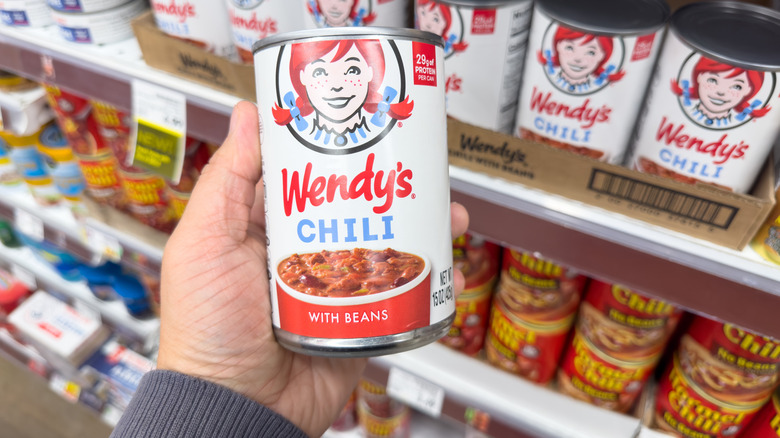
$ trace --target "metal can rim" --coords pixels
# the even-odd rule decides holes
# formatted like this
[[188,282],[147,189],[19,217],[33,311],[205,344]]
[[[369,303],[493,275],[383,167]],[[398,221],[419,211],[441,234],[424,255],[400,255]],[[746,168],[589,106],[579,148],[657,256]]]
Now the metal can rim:
[[262,39],[255,42],[252,47],[253,54],[264,49],[297,41],[304,40],[362,39],[385,38],[404,38],[437,45],[443,48],[444,44],[442,37],[430,32],[412,29],[371,26],[361,27],[337,27],[303,30],[280,33]]
[[775,65],[765,64],[738,59],[717,53],[718,47],[709,48],[696,41],[695,34],[690,32],[694,29],[683,20],[689,19],[703,9],[722,8],[724,13],[730,10],[733,17],[733,13],[752,12],[755,16],[762,15],[777,20],[778,33],[780,34],[780,11],[752,4],[725,0],[721,1],[716,0],[702,3],[692,3],[682,7],[674,13],[670,21],[670,28],[681,42],[687,46],[713,59],[733,66],[752,70],[771,71],[780,71],[780,58]]
[[534,6],[553,19],[577,30],[604,35],[617,36],[625,36],[642,35],[656,32],[664,28],[672,15],[668,4],[663,0],[645,0],[649,3],[654,3],[659,7],[663,18],[656,23],[630,29],[626,29],[608,28],[601,25],[584,22],[575,16],[569,17],[563,16],[545,7],[544,2],[537,0]]
[[475,7],[484,8],[497,7],[515,4],[526,3],[531,3],[533,0],[483,0],[485,1],[477,0],[437,0],[438,3],[460,6],[469,7]]

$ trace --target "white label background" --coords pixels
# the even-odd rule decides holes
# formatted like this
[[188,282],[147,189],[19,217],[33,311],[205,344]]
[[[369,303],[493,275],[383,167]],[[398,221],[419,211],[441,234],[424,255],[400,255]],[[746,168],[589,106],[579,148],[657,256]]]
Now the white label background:
[[[364,150],[346,155],[328,155],[316,152],[299,143],[291,134],[288,127],[276,124],[270,109],[277,100],[276,88],[276,68],[280,47],[274,46],[255,53],[259,113],[263,121],[263,163],[266,193],[266,209],[269,240],[269,262],[274,325],[280,325],[275,283],[278,263],[291,254],[347,249],[358,247],[380,250],[387,248],[425,256],[431,261],[431,292],[440,289],[439,273],[452,268],[452,239],[450,230],[448,162],[446,142],[446,118],[444,108],[444,82],[442,49],[436,48],[437,86],[415,85],[413,79],[413,52],[411,40],[393,39],[398,47],[405,71],[405,93],[415,104],[410,117],[397,123],[380,142]],[[366,166],[368,154],[375,154],[374,172],[396,170],[398,162],[414,173],[411,182],[413,196],[395,197],[388,213],[376,214],[371,209],[385,202],[377,199],[367,202],[363,198],[344,201],[337,196],[335,201],[314,207],[308,201],[304,213],[298,213],[294,205],[291,217],[285,217],[283,202],[282,169],[288,169],[288,177],[294,171],[303,172],[307,163],[313,163],[312,176],[347,175],[350,180]],[[358,218],[354,229],[360,240],[362,235],[361,218],[368,217],[373,225],[371,233],[380,235],[385,232],[380,216],[393,215],[392,228],[394,238],[387,240],[344,242],[344,226],[342,221],[337,243],[303,242],[298,238],[297,224],[304,218],[316,223],[321,219],[330,224],[330,220],[348,217]],[[434,307],[431,299],[431,324],[444,320],[454,312],[454,299],[445,304]],[[388,60],[385,75],[385,83],[398,76],[397,68]],[[387,59],[394,57],[386,39],[379,37]],[[282,62],[281,74],[289,74],[288,63]],[[287,85],[281,85],[281,95],[292,89]],[[367,121],[373,115],[364,111]]]
[[[385,0],[381,3],[377,0],[357,0],[359,3],[358,10],[362,8],[376,15],[374,19],[369,25],[374,26],[393,27],[402,28],[409,26],[408,10],[411,0]],[[307,29],[315,29],[321,27],[315,20],[314,15],[310,13],[307,5],[317,0],[297,0],[303,3],[303,12],[307,18],[304,21]]]
[[[563,92],[553,85],[545,72],[546,66],[542,65],[537,58],[538,51],[542,50],[544,39],[552,20],[536,8],[534,13],[528,47],[519,104],[517,121],[514,135],[519,136],[520,127],[560,142],[589,148],[606,152],[603,160],[615,164],[620,164],[630,140],[631,135],[652,70],[661,45],[663,28],[656,33],[650,55],[638,61],[630,61],[638,37],[622,37],[624,50],[622,69],[625,73],[624,77],[591,94],[583,95],[571,95]],[[542,93],[552,92],[551,101],[559,102],[573,108],[580,106],[589,98],[588,107],[596,109],[606,105],[611,108],[608,122],[594,124],[590,129],[590,139],[587,143],[554,137],[535,127],[538,118],[542,119],[545,126],[549,124],[558,126],[557,130],[560,134],[565,126],[569,132],[575,129],[582,133],[582,122],[558,116],[553,116],[531,109],[532,90]],[[614,37],[616,50],[620,37]],[[549,32],[555,32],[555,26]]]

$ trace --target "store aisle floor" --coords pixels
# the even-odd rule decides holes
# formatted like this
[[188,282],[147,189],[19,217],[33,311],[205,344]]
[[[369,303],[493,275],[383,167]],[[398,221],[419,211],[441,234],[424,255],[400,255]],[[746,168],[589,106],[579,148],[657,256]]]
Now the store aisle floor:
[[4,438],[104,438],[109,436],[111,429],[95,415],[82,406],[69,403],[48,389],[47,382],[41,378],[0,356],[0,434]]

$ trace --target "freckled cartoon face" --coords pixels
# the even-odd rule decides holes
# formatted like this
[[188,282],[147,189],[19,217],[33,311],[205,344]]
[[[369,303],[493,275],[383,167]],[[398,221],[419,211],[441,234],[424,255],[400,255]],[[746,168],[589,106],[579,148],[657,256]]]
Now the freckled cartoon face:
[[306,89],[308,98],[312,106],[319,115],[333,122],[342,122],[346,121],[358,112],[362,107],[368,95],[370,81],[373,79],[373,70],[366,62],[354,45],[344,56],[337,60],[332,60],[336,53],[337,47],[321,58],[309,63],[300,74],[300,82]]
[[447,24],[438,6],[432,8],[427,5],[417,7],[417,22],[420,30],[431,32],[442,36]]
[[571,80],[581,80],[594,72],[606,56],[605,52],[598,43],[595,38],[586,43],[583,41],[588,37],[583,37],[573,40],[562,40],[557,43],[556,48],[558,58],[563,74]]
[[747,96],[752,92],[752,88],[749,84],[746,71],[734,77],[728,77],[731,73],[730,71],[723,72],[704,72],[697,77],[698,93],[702,105],[708,110],[714,113],[720,113],[729,111],[736,106]]
[[318,3],[320,10],[327,24],[331,26],[345,26],[349,18],[349,16],[356,0],[319,0]]

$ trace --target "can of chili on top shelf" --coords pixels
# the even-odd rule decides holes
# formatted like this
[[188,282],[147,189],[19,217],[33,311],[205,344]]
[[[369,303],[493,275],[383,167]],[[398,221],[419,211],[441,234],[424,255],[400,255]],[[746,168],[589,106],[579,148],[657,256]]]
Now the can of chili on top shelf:
[[780,381],[780,342],[774,339],[761,336],[728,323],[723,323],[702,317],[696,317],[682,338],[673,360],[659,383],[655,417],[658,427],[690,437],[708,436],[718,438],[741,436],[753,438],[759,435],[741,433],[763,405],[767,403]]
[[237,52],[232,39],[227,10],[224,0],[191,0],[178,3],[174,0],[151,0],[151,6],[157,26],[161,31],[175,38],[187,41],[210,53],[232,60],[237,59]]
[[509,134],[512,130],[517,108],[517,101],[530,24],[533,2],[529,0],[495,0],[487,1],[465,0],[415,0],[415,25],[418,29],[432,32],[442,36],[445,42],[447,113],[454,118],[488,129]]
[[780,129],[780,94],[777,88],[777,73],[780,69],[780,52],[769,42],[780,40],[780,12],[758,6],[736,2],[703,2],[686,5],[672,16],[670,28],[638,127],[630,165],[640,171],[659,175],[690,183],[702,182],[740,193],[748,192],[766,160]]
[[252,45],[257,41],[271,35],[304,29],[304,18],[299,7],[291,7],[290,0],[227,0],[227,9],[230,20],[233,40],[238,51],[239,57],[243,63],[253,63]]
[[444,93],[442,40],[431,33],[402,29],[354,27],[295,32],[268,37],[254,45],[257,98],[262,125],[263,161],[273,322],[278,341],[292,350],[314,355],[361,356],[394,353],[427,344],[446,334],[455,316]]
[[515,135],[615,164],[622,162],[659,50],[670,11],[664,0],[537,0],[531,29],[515,128]]

